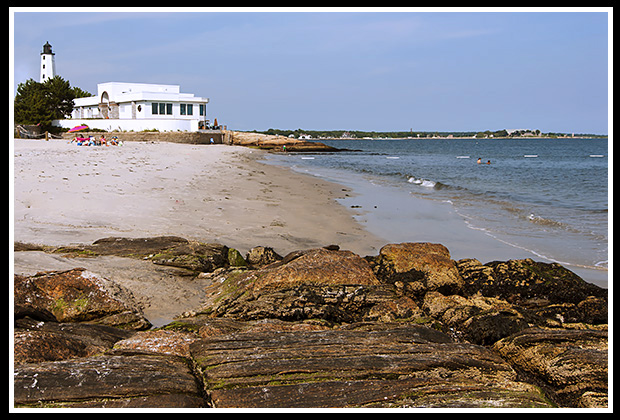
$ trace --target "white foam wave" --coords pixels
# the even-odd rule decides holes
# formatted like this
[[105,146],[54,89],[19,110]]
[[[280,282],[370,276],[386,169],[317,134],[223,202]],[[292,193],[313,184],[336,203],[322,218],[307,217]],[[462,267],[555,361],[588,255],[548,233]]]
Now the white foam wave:
[[423,187],[429,188],[433,188],[436,186],[436,182],[429,180],[419,178],[411,177],[408,180],[408,182],[414,184],[419,185]]

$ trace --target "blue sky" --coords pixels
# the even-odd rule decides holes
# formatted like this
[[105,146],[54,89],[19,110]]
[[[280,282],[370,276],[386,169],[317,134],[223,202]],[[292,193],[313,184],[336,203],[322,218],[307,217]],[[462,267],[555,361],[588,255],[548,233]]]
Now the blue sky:
[[529,128],[549,132],[608,133],[608,30],[608,13],[611,9],[571,12],[553,9],[545,12],[520,12],[490,9],[480,12],[430,12],[413,9],[371,9],[316,12],[312,11],[224,12],[207,9],[180,11],[165,9],[135,13],[120,9],[112,12],[83,9],[16,9],[11,9],[13,20],[13,88],[30,78],[37,80],[40,55],[44,43],[49,40],[55,54],[57,73],[72,84],[95,94],[97,83],[110,81],[179,84],[182,91],[210,98],[209,117],[236,130],[297,129],[333,129],[395,131],[409,130],[466,131]]

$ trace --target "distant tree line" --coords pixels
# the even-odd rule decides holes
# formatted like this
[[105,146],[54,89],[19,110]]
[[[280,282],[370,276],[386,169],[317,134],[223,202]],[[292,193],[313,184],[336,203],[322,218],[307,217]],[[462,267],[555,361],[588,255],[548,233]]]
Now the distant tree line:
[[[301,136],[310,136],[314,139],[321,138],[354,138],[358,139],[367,138],[446,138],[450,136],[454,138],[510,138],[533,137],[547,137],[552,138],[570,136],[569,134],[563,133],[542,133],[539,129],[531,130],[527,129],[521,130],[513,130],[509,131],[505,129],[493,131],[488,130],[484,131],[452,131],[448,132],[432,131],[396,131],[392,132],[378,131],[338,130],[307,130],[299,128],[294,130],[278,129],[271,128],[265,131],[260,131],[254,130],[251,132],[272,135],[291,136],[298,138]],[[585,134],[574,134],[583,137],[607,137],[607,135]]]

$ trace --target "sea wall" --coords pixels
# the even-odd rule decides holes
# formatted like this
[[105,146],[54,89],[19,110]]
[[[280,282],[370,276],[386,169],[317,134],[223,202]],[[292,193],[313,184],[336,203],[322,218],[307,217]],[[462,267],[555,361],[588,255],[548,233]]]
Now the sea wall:
[[[230,144],[230,137],[229,132],[217,130],[212,131],[192,132],[122,132],[114,131],[102,133],[103,132],[91,132],[85,131],[76,134],[83,136],[92,136],[99,139],[103,133],[107,140],[115,136],[123,141],[164,142],[194,144]],[[75,137],[76,133],[65,133],[62,138],[69,139]]]
[[[108,139],[116,135],[121,141],[145,141],[196,144],[221,144],[236,145],[276,151],[301,152],[322,152],[337,151],[337,149],[318,142],[309,142],[285,137],[225,130],[214,130],[208,131],[204,130],[199,132],[121,132],[115,131],[103,132],[91,132],[85,131],[77,133],[82,136],[92,136],[99,139],[102,134]],[[75,137],[76,133],[65,133],[62,138],[69,139]]]

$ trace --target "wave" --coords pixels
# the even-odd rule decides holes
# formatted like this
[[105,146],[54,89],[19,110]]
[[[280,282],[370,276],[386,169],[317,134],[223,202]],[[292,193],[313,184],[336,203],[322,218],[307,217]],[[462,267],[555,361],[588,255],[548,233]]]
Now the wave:
[[423,178],[417,178],[414,176],[406,176],[407,182],[413,184],[430,189],[438,190],[447,189],[461,190],[462,188],[440,182],[427,179]]
[[527,220],[531,222],[539,225],[548,226],[566,229],[571,230],[569,226],[564,223],[551,219],[543,217],[531,213],[527,216]]
[[408,178],[407,182],[418,185],[428,188],[435,188],[437,184],[438,183],[434,181],[421,178],[416,178],[412,176]]
[[[603,271],[608,271],[608,260],[603,260],[592,263],[592,264],[563,261],[536,250],[531,247],[520,245],[512,241],[508,241],[499,237],[497,233],[490,229],[482,227],[478,227],[469,221],[467,216],[461,214],[464,218],[465,223],[468,228],[479,231],[492,238],[500,242],[517,249],[520,249],[538,257],[549,261],[558,263],[564,266],[598,270]],[[456,214],[460,214],[458,210]]]

